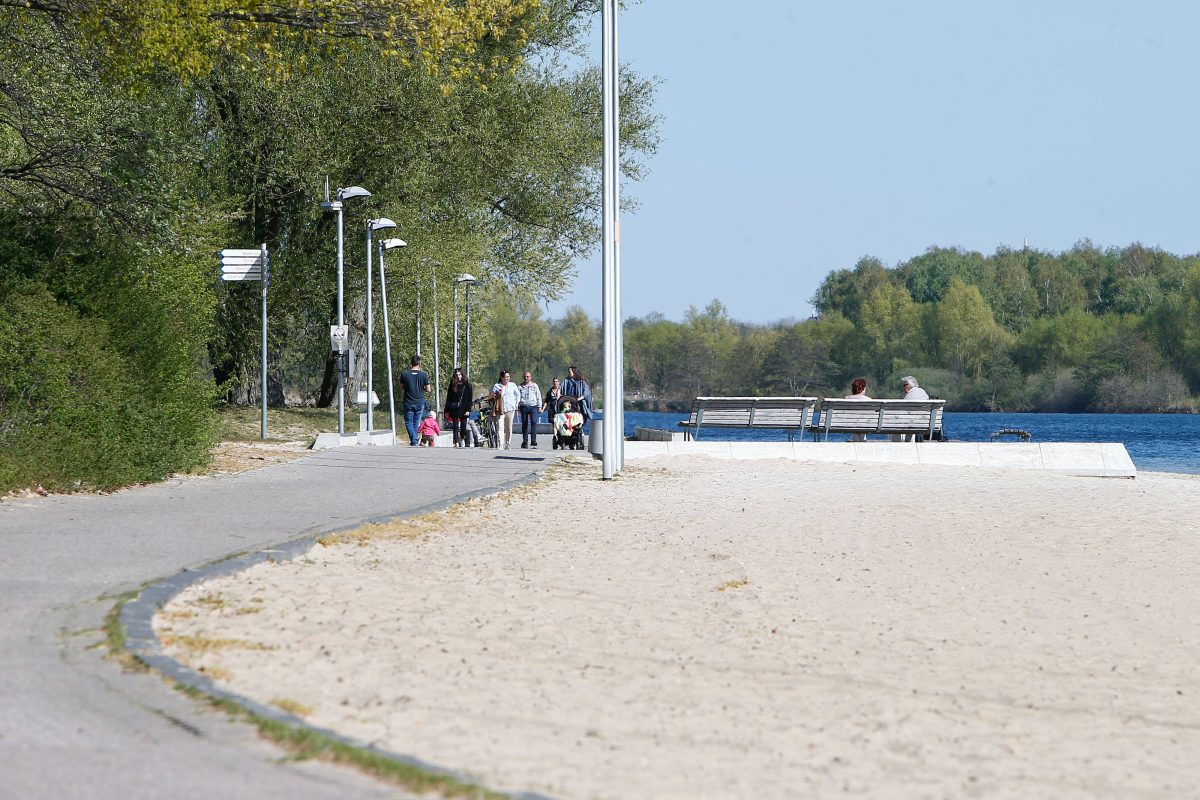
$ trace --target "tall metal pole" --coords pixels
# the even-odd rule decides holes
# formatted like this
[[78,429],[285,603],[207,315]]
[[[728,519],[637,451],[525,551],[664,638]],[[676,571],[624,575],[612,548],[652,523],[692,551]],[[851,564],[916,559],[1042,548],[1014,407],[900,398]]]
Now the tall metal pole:
[[470,382],[471,368],[471,302],[470,304],[472,284],[468,282],[465,293],[465,317],[466,321],[465,342],[465,367],[466,379]]
[[619,168],[620,146],[619,107],[619,65],[618,4],[614,3],[614,12],[612,20],[612,53],[613,115],[610,128],[613,153],[612,179],[614,230],[613,258],[616,352],[617,404],[615,409],[617,416],[616,435],[617,447],[614,468],[618,473],[624,469],[624,347],[620,255],[620,173]]
[[603,479],[612,479],[623,461],[623,445],[621,405],[621,376],[623,361],[620,345],[619,270],[617,248],[619,239],[617,171],[619,167],[618,140],[619,129],[617,100],[618,96],[616,44],[618,0],[604,0],[602,29],[603,141],[603,232],[602,273],[604,353],[604,417],[602,429],[603,457]]
[[421,295],[419,281],[417,281],[415,294],[416,294],[416,342],[414,354],[421,355]]
[[[334,206],[337,216],[337,291],[338,323],[339,329],[344,325],[344,291],[343,212],[341,203],[337,202]],[[345,385],[344,367],[346,363],[346,355],[340,353],[338,365],[338,428],[339,436],[344,435],[345,431],[345,407],[344,403]]]
[[260,245],[262,264],[261,288],[262,320],[261,341],[261,422],[260,439],[267,440],[267,293],[269,282],[269,264],[267,246],[264,242]]
[[397,429],[395,411],[392,354],[390,342],[390,327],[388,319],[388,307],[386,289],[384,246],[381,240],[379,247],[379,262],[381,297],[381,302],[383,313],[383,322],[385,330],[385,354],[387,362],[387,370],[390,422],[390,428],[394,446]]
[[459,366],[459,337],[458,314],[458,292],[459,282],[456,278],[454,282],[453,299],[453,360],[452,369],[457,369]]
[[372,262],[372,234],[373,220],[368,220],[366,224],[366,286],[367,290],[366,299],[366,336],[367,340],[366,361],[367,378],[366,383],[367,431],[374,431],[373,418],[373,345]]
[[432,288],[433,324],[434,370],[434,412],[440,414],[440,364],[438,330],[438,308],[436,286],[436,266],[432,270]]

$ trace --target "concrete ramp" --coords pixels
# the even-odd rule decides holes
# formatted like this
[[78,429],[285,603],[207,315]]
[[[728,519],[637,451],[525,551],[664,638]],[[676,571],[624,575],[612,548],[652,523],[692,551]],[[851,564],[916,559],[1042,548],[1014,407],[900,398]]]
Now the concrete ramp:
[[968,442],[800,442],[626,441],[625,446],[625,461],[664,455],[707,455],[712,457],[742,460],[783,458],[792,460],[818,462],[874,462],[913,465],[930,464],[953,466],[1036,470],[1082,476],[1136,478],[1136,468],[1122,443],[1009,442],[972,443]]

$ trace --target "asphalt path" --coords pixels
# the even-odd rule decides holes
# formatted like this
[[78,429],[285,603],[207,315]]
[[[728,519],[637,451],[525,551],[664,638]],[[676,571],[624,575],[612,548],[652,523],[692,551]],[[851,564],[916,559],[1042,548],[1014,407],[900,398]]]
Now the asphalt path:
[[289,761],[281,750],[259,738],[254,729],[177,692],[155,673],[127,672],[105,655],[103,621],[118,595],[159,579],[236,553],[263,549],[306,535],[345,528],[369,519],[394,516],[541,473],[562,452],[403,447],[395,448],[340,448],[241,475],[184,478],[109,495],[73,495],[0,501],[0,798],[87,798],[91,800],[150,798],[260,798],[285,796],[292,800],[403,797],[407,795],[340,766]]

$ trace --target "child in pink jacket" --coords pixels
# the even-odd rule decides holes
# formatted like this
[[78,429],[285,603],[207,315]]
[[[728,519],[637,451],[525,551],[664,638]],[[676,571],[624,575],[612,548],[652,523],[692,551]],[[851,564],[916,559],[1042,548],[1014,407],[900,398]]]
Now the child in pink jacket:
[[432,447],[436,445],[436,438],[441,432],[434,412],[430,411],[426,417],[418,427],[418,433],[420,437],[420,445]]

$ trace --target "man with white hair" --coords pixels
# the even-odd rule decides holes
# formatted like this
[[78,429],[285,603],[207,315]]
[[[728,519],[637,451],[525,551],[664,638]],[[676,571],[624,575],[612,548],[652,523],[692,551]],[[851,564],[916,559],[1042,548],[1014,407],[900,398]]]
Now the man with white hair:
[[929,396],[925,390],[920,387],[914,376],[905,376],[901,382],[905,395],[903,399],[908,400],[930,400]]

